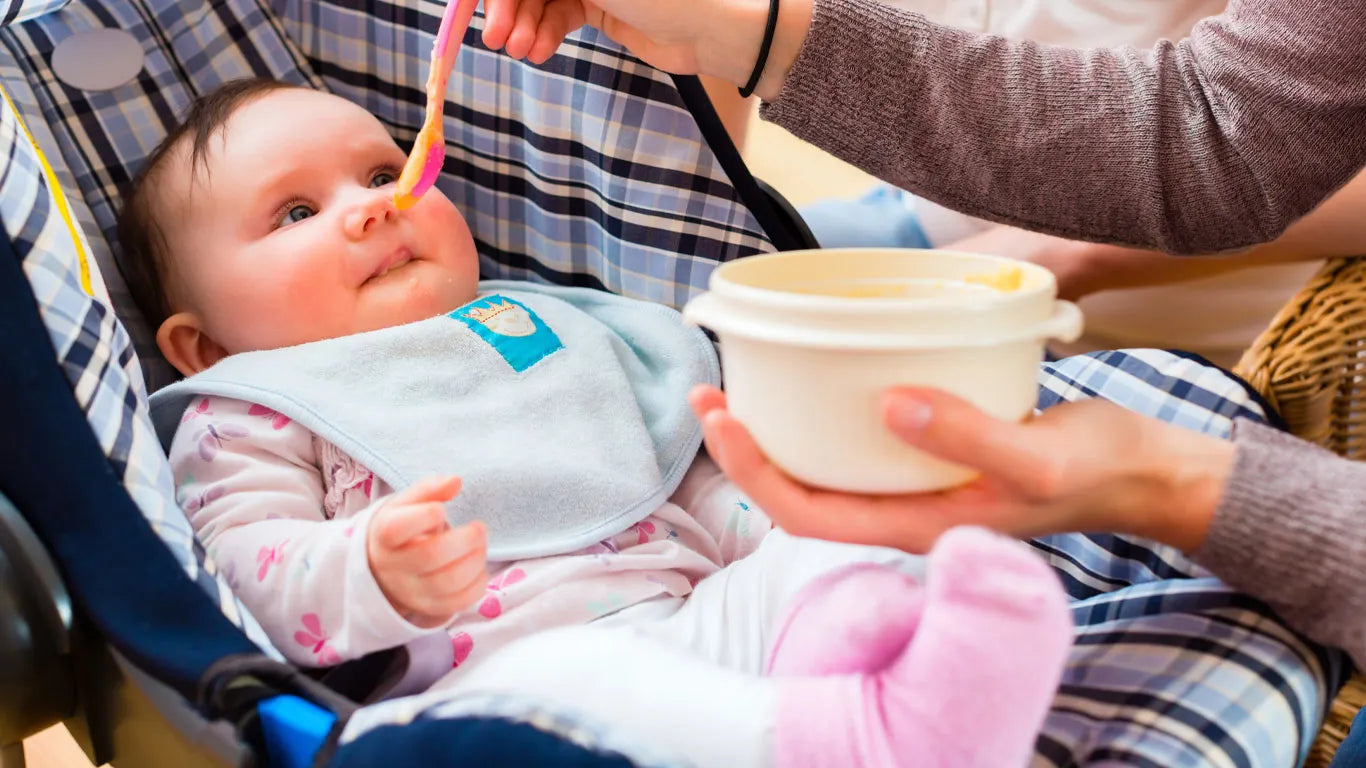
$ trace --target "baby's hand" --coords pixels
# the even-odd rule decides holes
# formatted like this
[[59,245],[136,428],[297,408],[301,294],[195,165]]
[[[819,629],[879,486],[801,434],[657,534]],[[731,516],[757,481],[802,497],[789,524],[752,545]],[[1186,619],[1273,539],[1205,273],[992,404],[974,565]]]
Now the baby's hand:
[[399,613],[416,625],[429,628],[443,625],[458,612],[472,605],[483,595],[488,577],[486,569],[486,531],[482,523],[476,521],[456,528],[449,526],[443,504],[458,495],[461,480],[454,476],[425,478],[390,498],[375,514],[368,529],[367,552],[370,567],[384,594]]

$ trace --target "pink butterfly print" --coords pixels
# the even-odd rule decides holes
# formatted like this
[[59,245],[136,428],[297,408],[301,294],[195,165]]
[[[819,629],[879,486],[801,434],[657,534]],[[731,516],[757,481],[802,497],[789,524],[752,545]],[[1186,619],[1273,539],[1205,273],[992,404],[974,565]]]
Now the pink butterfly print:
[[245,429],[236,425],[227,423],[216,425],[208,423],[199,438],[197,446],[197,451],[200,458],[206,462],[212,461],[222,447],[223,443],[232,439],[245,437],[250,433]]
[[258,572],[258,582],[263,582],[272,565],[283,563],[284,549],[290,540],[286,539],[273,547],[269,546],[262,546],[257,554]]
[[[500,593],[509,587],[525,579],[527,574],[520,568],[513,568],[501,574],[489,583],[487,589],[494,593]],[[481,603],[478,609],[479,614],[491,620],[502,614],[502,606],[497,594],[489,594]]]
[[204,398],[192,409],[187,411],[182,418],[182,423],[185,423],[201,415],[213,415],[209,408],[209,400]]
[[183,504],[183,510],[187,513],[193,513],[208,505],[208,504],[221,498],[226,494],[226,489],[218,485],[210,485],[205,488],[199,494],[189,497]]
[[288,425],[292,420],[288,417],[264,406],[253,404],[249,407],[248,415],[253,416],[261,416],[270,419],[274,430],[279,430]]
[[452,644],[454,655],[452,668],[458,667],[462,663],[469,657],[473,647],[473,640],[466,632],[461,632],[452,637]]
[[323,666],[334,665],[340,663],[340,657],[327,643],[328,637],[322,632],[320,620],[315,613],[307,613],[300,618],[304,631],[296,631],[294,638],[299,645],[310,648],[318,663]]
[[647,520],[633,525],[632,528],[638,532],[638,544],[643,544],[650,541],[650,535],[656,531],[656,526],[651,522]]

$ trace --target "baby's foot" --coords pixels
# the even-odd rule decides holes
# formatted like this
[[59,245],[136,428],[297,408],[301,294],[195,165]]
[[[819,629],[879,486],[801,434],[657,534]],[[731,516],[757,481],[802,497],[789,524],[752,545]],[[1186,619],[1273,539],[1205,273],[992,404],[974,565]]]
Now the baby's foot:
[[778,626],[765,668],[768,675],[823,675],[876,672],[898,657],[915,631],[924,603],[924,593],[916,580],[889,567],[866,563],[849,565],[821,575],[794,596]]
[[975,622],[995,623],[1011,621],[1032,622],[1035,618],[1066,607],[1066,598],[1056,575],[1043,559],[1024,544],[992,533],[984,529],[963,527],[950,530],[939,539],[929,557],[926,584],[929,601],[941,606],[940,610],[969,611]]
[[913,636],[900,653],[876,673],[779,679],[774,761],[781,766],[867,765],[886,766],[908,765],[962,768],[1018,766],[1028,763],[1039,729],[1055,695],[1072,637],[1072,624],[1066,598],[1053,571],[1025,546],[979,529],[957,529],[944,535],[929,556],[923,610]]

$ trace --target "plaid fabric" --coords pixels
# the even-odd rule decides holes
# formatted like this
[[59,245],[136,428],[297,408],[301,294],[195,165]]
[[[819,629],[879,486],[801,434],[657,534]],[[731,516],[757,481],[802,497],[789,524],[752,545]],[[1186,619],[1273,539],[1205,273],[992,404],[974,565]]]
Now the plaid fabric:
[[67,4],[71,0],[0,0],[0,27],[21,22],[59,9]]
[[[1344,680],[1345,655],[1316,646],[1288,630],[1263,604],[1229,589],[1176,549],[1128,536],[1070,534],[1045,537],[1034,541],[1059,574],[1072,599],[1078,637],[1059,694],[1039,741],[1036,766],[1296,766],[1312,744],[1332,696]],[[1045,365],[1040,374],[1040,407],[1098,396],[1131,409],[1216,436],[1230,436],[1234,418],[1266,420],[1264,409],[1240,382],[1198,361],[1168,352],[1129,350],[1070,358]]]
[[[483,16],[475,16],[454,72],[444,128],[449,151],[440,185],[466,216],[481,252],[483,276],[590,285],[679,307],[701,287],[717,262],[771,248],[750,211],[742,205],[668,77],[637,62],[592,31],[579,32],[541,69],[486,51],[478,40]],[[0,38],[10,71],[2,76],[27,80],[89,210],[100,243],[95,251],[121,316],[132,334],[153,390],[173,379],[117,273],[114,228],[117,199],[143,160],[194,98],[231,79],[256,74],[330,89],[371,109],[401,141],[411,141],[423,119],[428,55],[444,4],[419,0],[384,2],[352,0],[86,0],[4,32]],[[111,91],[90,93],[66,86],[49,70],[52,48],[73,33],[100,27],[122,27],[142,41],[147,60],[137,79]]]
[[[320,85],[265,5],[255,0],[217,0],[195,3],[166,0],[83,0],[57,12],[0,31],[0,74],[8,88],[30,87],[36,116],[28,123],[47,123],[55,143],[45,152],[54,165],[61,165],[71,180],[72,196],[81,198],[89,211],[82,221],[120,317],[132,336],[150,388],[157,388],[174,379],[174,372],[161,358],[149,329],[129,297],[115,262],[115,216],[119,197],[142,162],[195,97],[228,80],[251,75],[267,75],[302,84]],[[86,92],[63,84],[50,69],[51,52],[62,40],[83,31],[110,27],[124,29],[140,40],[145,56],[143,69],[134,80],[110,91]]]
[[[31,104],[31,94],[7,82],[5,90],[10,100],[0,104],[0,212],[6,234],[14,244],[35,295],[58,360],[72,386],[73,393],[110,462],[111,467],[160,537],[164,540],[189,574],[255,642],[270,650],[267,637],[205,560],[187,521],[174,500],[172,476],[148,416],[142,377],[128,336],[101,294],[87,295],[81,285],[79,230],[76,239],[58,209],[55,196],[64,192],[49,185],[38,154],[20,126],[18,115],[8,105]],[[23,117],[36,138],[50,135],[40,130],[41,118],[30,112]],[[43,154],[51,158],[53,146],[42,147]],[[53,171],[60,185],[63,174]]]

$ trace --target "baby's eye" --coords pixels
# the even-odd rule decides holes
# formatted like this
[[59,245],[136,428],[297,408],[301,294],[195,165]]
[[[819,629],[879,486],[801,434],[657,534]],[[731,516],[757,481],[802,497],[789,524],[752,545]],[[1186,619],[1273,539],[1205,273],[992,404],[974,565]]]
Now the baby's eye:
[[298,204],[290,207],[281,217],[277,224],[279,226],[283,226],[304,220],[313,216],[317,213],[312,206],[304,204]]
[[394,173],[387,171],[380,171],[375,173],[370,183],[370,188],[376,188],[397,182],[397,177]]

